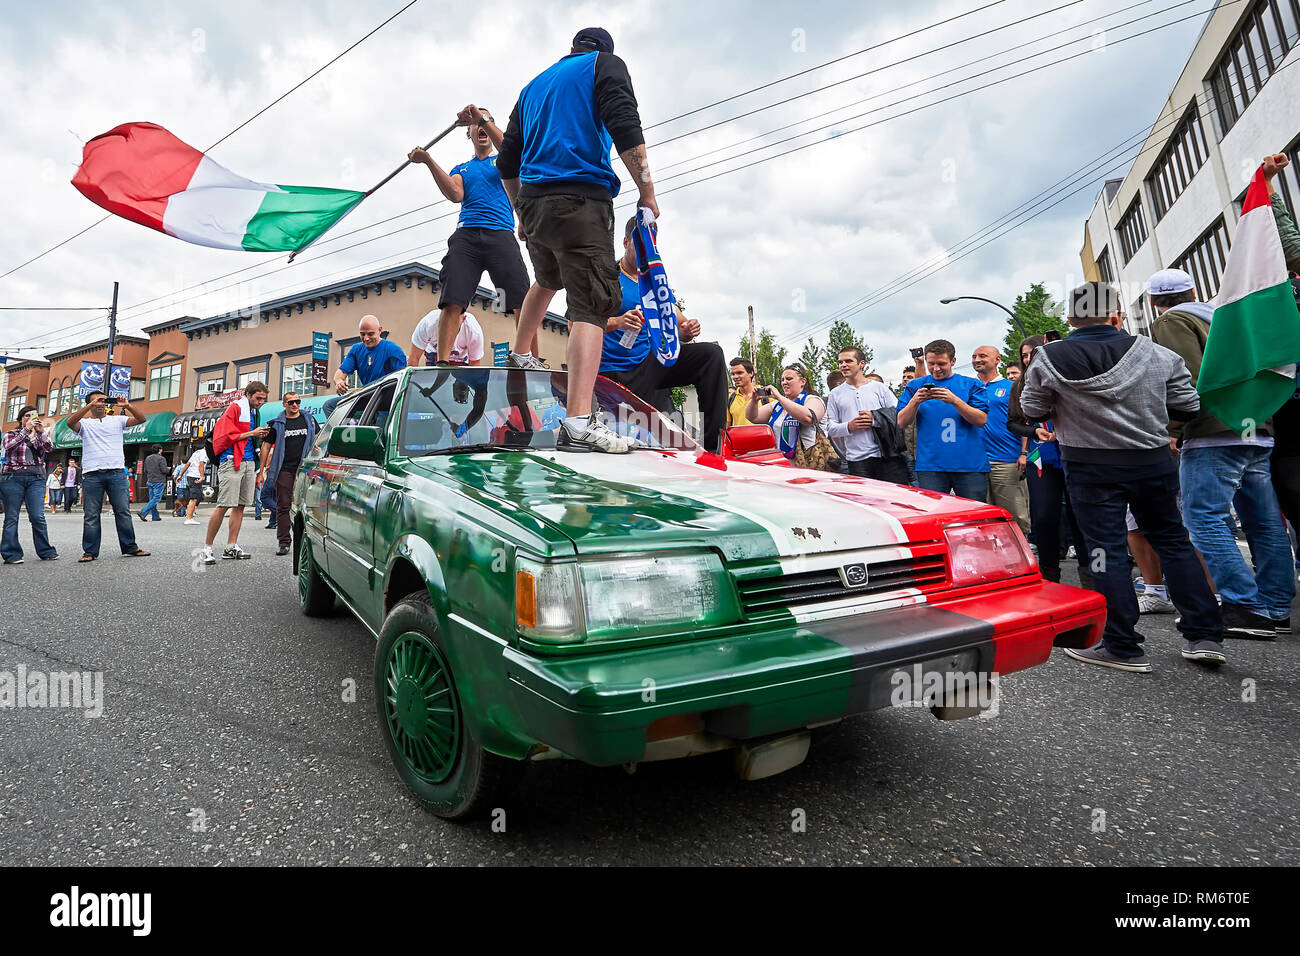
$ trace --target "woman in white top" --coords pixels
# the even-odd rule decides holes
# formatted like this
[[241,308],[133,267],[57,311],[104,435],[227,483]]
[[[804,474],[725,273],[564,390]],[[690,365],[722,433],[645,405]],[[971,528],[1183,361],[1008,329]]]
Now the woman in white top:
[[46,483],[48,494],[48,508],[51,513],[56,512],[62,498],[63,472],[62,466],[57,466],[47,477]]
[[798,443],[810,449],[816,441],[816,424],[824,417],[825,407],[822,399],[808,391],[808,373],[800,363],[793,363],[782,370],[780,393],[771,388],[756,388],[746,408],[746,415],[750,422],[757,424],[767,423],[772,429],[779,449],[787,459],[793,459]]

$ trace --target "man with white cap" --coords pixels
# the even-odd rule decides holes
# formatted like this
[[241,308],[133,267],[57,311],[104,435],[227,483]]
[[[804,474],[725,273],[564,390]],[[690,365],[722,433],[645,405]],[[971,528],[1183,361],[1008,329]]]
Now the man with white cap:
[[[1202,555],[1221,597],[1224,632],[1231,637],[1271,640],[1280,632],[1290,632],[1290,608],[1295,596],[1294,567],[1270,473],[1270,455],[1274,443],[1270,420],[1238,434],[1203,408],[1194,419],[1174,426],[1181,445],[1180,479],[1183,518],[1192,542]],[[1181,356],[1194,380],[1199,376],[1214,306],[1198,301],[1192,277],[1180,269],[1164,269],[1151,276],[1146,290],[1158,317],[1152,327],[1152,339]],[[1256,573],[1252,574],[1227,523],[1234,504],[1254,557]]]

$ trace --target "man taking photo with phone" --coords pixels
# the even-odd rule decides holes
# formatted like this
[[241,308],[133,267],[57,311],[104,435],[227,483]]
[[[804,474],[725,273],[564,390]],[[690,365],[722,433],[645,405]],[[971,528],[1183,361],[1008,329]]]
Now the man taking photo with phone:
[[[83,554],[79,561],[85,564],[98,558],[101,541],[101,514],[103,499],[107,495],[113,512],[120,549],[123,555],[143,557],[150,553],[139,548],[135,539],[129,497],[129,485],[125,470],[123,433],[127,427],[143,423],[146,417],[125,399],[110,399],[103,391],[90,391],[86,397],[86,403],[66,420],[68,427],[81,436],[83,448],[82,462],[83,520]],[[120,403],[126,414],[110,414],[110,410]]]
[[228,543],[222,554],[222,560],[248,559],[252,556],[238,545],[238,538],[245,508],[252,505],[258,482],[256,455],[252,439],[263,439],[269,430],[265,427],[253,427],[257,411],[268,399],[268,386],[255,380],[249,383],[243,396],[231,402],[213,428],[213,447],[218,459],[217,469],[218,489],[215,509],[209,521],[202,558],[204,564],[216,564],[213,545],[223,519],[229,510]]

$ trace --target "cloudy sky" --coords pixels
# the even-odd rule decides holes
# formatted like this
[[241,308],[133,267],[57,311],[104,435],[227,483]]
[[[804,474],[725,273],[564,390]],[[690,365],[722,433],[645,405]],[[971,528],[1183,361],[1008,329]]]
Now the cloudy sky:
[[[483,103],[505,119],[522,85],[563,54],[577,28],[600,24],[610,30],[633,78],[658,186],[665,266],[692,313],[730,354],[744,329],[747,304],[796,358],[809,335],[823,343],[829,316],[843,314],[874,348],[877,368],[894,380],[910,346],[941,336],[954,340],[962,362],[978,344],[1002,340],[1001,313],[977,302],[940,306],[939,297],[968,293],[1009,303],[1035,280],[1057,291],[1079,280],[1083,221],[1100,185],[1098,180],[1004,237],[956,261],[947,250],[1097,158],[1154,119],[1185,62],[1213,1],[1127,0],[1063,0],[1023,0],[863,4],[859,0],[618,3],[422,0],[314,79],[219,145],[212,156],[235,172],[260,181],[366,189],[450,121],[465,102]],[[405,0],[382,2],[71,3],[54,1],[7,12],[0,29],[0,166],[11,189],[0,239],[0,274],[74,234],[104,215],[70,186],[84,140],[129,120],[157,122],[197,148],[207,148],[401,8]],[[412,168],[338,226],[340,234],[400,218],[315,247],[290,267],[282,256],[195,247],[115,217],[0,281],[0,306],[81,306],[108,303],[113,280],[120,281],[123,332],[184,314],[205,316],[407,261],[438,264],[456,219],[435,189],[426,172]],[[103,336],[108,322],[88,313],[0,313],[0,353],[28,345],[51,351]],[[883,300],[868,297],[916,270],[948,262],[945,268]],[[470,156],[468,145],[456,132],[433,151],[445,168]],[[1041,65],[1041,71],[928,108],[915,108]],[[774,84],[685,117],[674,117],[765,84]],[[1120,38],[1167,23],[1174,24],[1124,43]],[[619,219],[636,194],[623,194]]]

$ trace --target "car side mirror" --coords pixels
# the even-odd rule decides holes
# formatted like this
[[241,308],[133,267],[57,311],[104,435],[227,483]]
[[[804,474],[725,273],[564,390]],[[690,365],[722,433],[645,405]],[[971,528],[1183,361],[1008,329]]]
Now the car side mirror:
[[731,445],[734,454],[739,455],[772,449],[776,448],[775,437],[770,427],[766,425],[752,425],[734,426],[727,429],[727,437]]
[[372,426],[350,425],[340,425],[333,429],[327,442],[327,454],[331,456],[363,460],[383,465],[384,457],[384,446],[381,428]]

